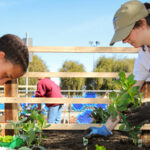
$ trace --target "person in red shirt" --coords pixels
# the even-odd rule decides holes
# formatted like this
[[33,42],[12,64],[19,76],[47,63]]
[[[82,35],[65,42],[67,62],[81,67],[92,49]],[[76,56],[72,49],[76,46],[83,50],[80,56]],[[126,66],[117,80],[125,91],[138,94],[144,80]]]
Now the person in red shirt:
[[[41,97],[58,98],[62,98],[61,90],[60,88],[55,82],[48,78],[38,78],[39,81],[37,85],[37,89],[35,93],[35,97]],[[46,104],[46,105],[48,108],[48,115],[47,119],[48,123],[54,123],[59,124],[61,121],[61,116],[62,108],[63,104]]]

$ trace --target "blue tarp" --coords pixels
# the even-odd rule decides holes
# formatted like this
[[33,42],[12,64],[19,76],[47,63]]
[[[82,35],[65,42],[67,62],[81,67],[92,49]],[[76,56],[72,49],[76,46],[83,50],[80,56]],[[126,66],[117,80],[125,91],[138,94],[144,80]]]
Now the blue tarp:
[[[87,108],[92,107],[97,107],[97,108],[101,107],[103,109],[107,109],[107,104],[72,104],[72,109],[75,111],[81,111]],[[84,98],[97,98],[97,94],[94,92],[86,92],[84,96]],[[79,97],[74,97],[77,98]],[[82,98],[81,96],[80,98]]]
[[78,124],[88,124],[92,123],[92,117],[91,119],[90,115],[93,110],[92,109],[88,109],[86,110],[82,113],[78,115],[76,120]]

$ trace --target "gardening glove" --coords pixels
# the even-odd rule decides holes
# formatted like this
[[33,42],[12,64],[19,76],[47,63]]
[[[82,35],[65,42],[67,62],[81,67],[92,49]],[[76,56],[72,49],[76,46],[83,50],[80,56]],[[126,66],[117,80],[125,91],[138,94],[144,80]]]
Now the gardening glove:
[[90,137],[97,135],[103,136],[107,136],[112,135],[112,132],[108,130],[106,126],[104,125],[101,127],[91,127],[86,130],[86,132],[89,134],[84,137],[88,138],[92,138]]
[[150,121],[150,102],[146,102],[145,104],[144,102],[142,106],[137,108],[137,109],[131,111],[131,112],[127,117],[127,119],[131,125],[138,126],[136,125],[140,126],[146,123],[149,123]]

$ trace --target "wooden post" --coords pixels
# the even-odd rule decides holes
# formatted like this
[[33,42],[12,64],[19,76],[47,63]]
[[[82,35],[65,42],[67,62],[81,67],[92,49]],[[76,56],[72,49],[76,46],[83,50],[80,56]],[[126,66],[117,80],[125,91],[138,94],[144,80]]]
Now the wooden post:
[[145,93],[144,94],[144,98],[150,98],[150,81],[148,82],[146,82],[144,83],[142,89],[141,87],[141,92]]
[[[142,131],[142,135],[141,136],[143,145],[148,146],[150,146],[150,131],[148,130],[144,130],[146,131]],[[141,92],[145,93],[144,94],[144,98],[150,98],[150,81],[147,81],[147,83],[146,81],[141,89]]]
[[[16,123],[18,120],[18,104],[16,103],[11,104],[7,103],[5,103],[5,113],[4,111],[5,115],[5,122],[10,122],[8,121],[14,120]],[[16,80],[8,81],[9,82],[5,83],[4,88],[4,96],[7,97],[17,97],[18,93],[18,91],[17,78]],[[13,130],[9,130],[7,129],[4,134],[7,135],[13,135],[14,133],[14,131]]]

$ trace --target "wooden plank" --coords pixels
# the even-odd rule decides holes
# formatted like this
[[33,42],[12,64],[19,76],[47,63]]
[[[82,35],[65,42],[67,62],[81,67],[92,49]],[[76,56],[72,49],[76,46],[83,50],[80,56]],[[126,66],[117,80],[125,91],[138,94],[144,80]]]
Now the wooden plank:
[[[14,122],[17,122],[18,120],[18,104],[16,103],[11,103],[13,104],[7,103],[5,103],[5,111],[4,109],[5,117],[5,122],[9,121],[14,120]],[[5,83],[4,89],[4,93],[5,97],[17,97],[18,92],[16,91],[18,91],[17,84],[17,80],[15,79],[16,80],[9,81]],[[5,130],[5,133],[3,134],[8,135],[13,135],[14,133],[14,131],[12,130]]]
[[[118,72],[28,72],[22,77],[60,77],[71,78],[75,77],[76,78],[83,78],[81,77],[88,78],[118,78]],[[130,73],[126,73],[127,77]]]
[[[7,103],[5,105],[5,121],[12,120],[14,120],[16,123],[18,120],[18,104],[14,102],[13,104]],[[17,97],[18,93],[17,82],[17,80],[11,80],[13,81],[9,81],[5,84],[4,91],[4,96],[7,97],[11,98],[13,97]]]
[[33,47],[28,47],[29,51],[31,52],[46,53],[44,52],[55,53],[137,53],[139,52],[139,48],[127,47],[60,47],[56,46],[54,47],[50,46],[52,47],[44,46],[35,46]]
[[1,129],[14,129],[13,125],[9,123],[0,123],[1,127]]
[[[50,127],[45,129],[46,130],[84,130],[90,127],[90,126],[101,127],[101,124],[51,124]],[[10,123],[0,123],[1,127],[1,129],[14,129],[12,124]]]
[[[37,88],[37,85],[28,85],[28,88],[35,88],[33,89]],[[26,85],[18,85],[18,88],[26,88]]]
[[[101,124],[51,124],[49,128],[43,129],[46,130],[85,130],[92,126],[96,127],[100,127],[103,125]],[[1,127],[1,129],[14,129],[12,125],[13,124],[7,123],[0,123]],[[140,129],[145,130],[149,130],[150,128],[150,124],[146,124]],[[115,128],[114,130],[118,130],[120,125],[119,123]]]
[[150,98],[146,98],[142,99],[143,104],[145,102],[150,102]]
[[[48,128],[44,130],[85,130],[92,126],[96,127],[100,127],[103,125],[101,124],[50,124],[52,125]],[[140,129],[143,130],[150,130],[150,124],[146,124]],[[118,123],[114,129],[115,130],[119,130],[120,123],[119,125]]]
[[141,129],[142,130],[150,130],[150,124],[144,124]]
[[[44,130],[85,130],[90,127],[92,126],[96,127],[100,127],[103,125],[101,124],[50,124],[52,125],[48,128]],[[142,126],[141,130],[149,130],[150,128],[150,124],[146,124]],[[117,124],[115,128],[113,129],[115,130],[119,130],[119,126],[122,124]]]
[[108,103],[109,105],[110,101],[109,99],[101,98],[30,98],[20,97],[22,98],[18,97],[1,97],[0,99],[1,103],[40,103],[38,104],[43,103],[50,103],[48,104],[55,103],[59,103],[57,104],[64,103],[69,103],[67,104],[75,103],[79,103],[81,104],[86,103],[84,104],[88,103],[86,104],[90,103],[88,104],[93,103],[91,104],[96,103],[100,104],[107,103]]
[[[50,103],[48,104],[55,103],[59,103],[57,104],[64,103],[69,104],[73,103],[78,104],[109,104],[112,102],[108,99],[110,98],[60,98],[62,99],[58,98],[32,98],[28,97],[30,98],[22,97],[1,97],[0,99],[1,103],[40,103],[38,104],[43,103]],[[150,101],[150,98],[145,98],[147,99],[143,99],[142,102],[145,102]]]
[[45,129],[46,130],[85,130],[91,126],[97,127],[101,127],[103,125],[99,124],[51,124],[50,127]]

